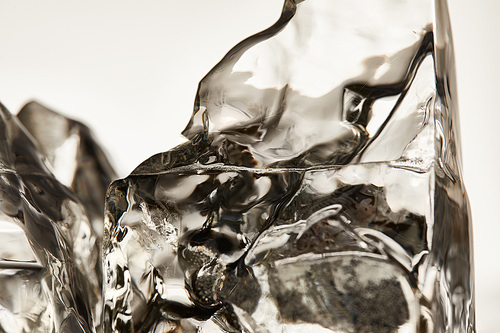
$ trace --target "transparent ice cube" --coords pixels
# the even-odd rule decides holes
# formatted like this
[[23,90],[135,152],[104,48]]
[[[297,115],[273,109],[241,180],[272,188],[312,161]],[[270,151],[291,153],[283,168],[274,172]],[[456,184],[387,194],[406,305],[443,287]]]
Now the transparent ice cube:
[[167,152],[157,154],[139,165],[128,177],[113,182],[107,193],[104,238],[104,332],[144,331],[227,332],[475,332],[473,292],[471,232],[468,203],[462,182],[452,45],[446,5],[444,0],[406,1],[394,0],[369,1],[285,0],[282,16],[272,27],[247,39],[233,48],[200,82],[192,118],[183,133],[189,141]]

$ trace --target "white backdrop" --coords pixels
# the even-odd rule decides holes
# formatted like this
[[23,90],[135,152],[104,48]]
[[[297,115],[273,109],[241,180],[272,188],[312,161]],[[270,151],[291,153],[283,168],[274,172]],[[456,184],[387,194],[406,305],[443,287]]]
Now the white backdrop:
[[[19,1],[0,0],[0,101],[15,114],[27,100],[35,99],[55,110],[83,121],[90,126],[111,155],[121,176],[128,174],[135,166],[154,153],[167,150],[182,141],[179,134],[189,119],[198,82],[221,58],[231,47],[244,38],[267,27],[278,18],[283,0],[160,0],[138,1],[126,0],[48,1],[25,0]],[[464,161],[465,180],[472,205],[475,235],[476,278],[478,333],[498,332],[496,318],[500,312],[500,263],[495,250],[500,241],[499,213],[492,209],[499,205],[498,148],[497,140],[500,127],[500,109],[495,101],[499,94],[500,67],[497,62],[500,45],[498,34],[500,30],[500,2],[493,0],[475,1],[449,0],[455,40]]]

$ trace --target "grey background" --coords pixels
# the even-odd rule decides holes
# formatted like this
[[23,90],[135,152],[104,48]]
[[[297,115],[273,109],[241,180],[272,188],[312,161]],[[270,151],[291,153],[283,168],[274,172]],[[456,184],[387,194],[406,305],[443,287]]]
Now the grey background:
[[[15,114],[27,100],[35,99],[58,111],[87,123],[110,153],[121,176],[125,176],[139,163],[154,153],[166,150],[183,141],[179,134],[189,119],[198,82],[231,47],[244,38],[267,27],[275,21],[281,10],[282,0],[192,0],[182,1],[164,0],[134,1],[130,0],[44,1],[24,0],[14,1],[0,0],[0,101]],[[498,104],[500,69],[497,62],[500,46],[498,35],[500,28],[500,2],[487,0],[479,1],[451,0],[450,7],[455,42],[464,164],[464,176],[472,207],[475,235],[476,278],[478,332],[497,332],[497,317],[500,312],[500,266],[496,251],[500,240],[499,212],[494,209],[500,208],[498,165],[500,116]]]

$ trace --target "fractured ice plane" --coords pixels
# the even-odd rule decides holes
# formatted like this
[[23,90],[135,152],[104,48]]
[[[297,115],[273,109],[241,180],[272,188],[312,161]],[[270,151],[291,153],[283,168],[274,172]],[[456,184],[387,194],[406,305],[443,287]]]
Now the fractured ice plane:
[[274,25],[236,45],[200,82],[192,117],[183,133],[189,141],[143,162],[128,177],[113,182],[107,192],[104,235],[103,328],[107,332],[475,332],[474,317],[471,239],[468,203],[462,181],[452,48],[446,1],[383,0],[375,1],[285,0],[281,17]]
[[115,173],[88,130],[83,124],[64,117],[33,102],[26,105],[19,114],[19,119],[0,105],[0,319],[0,332],[18,333],[25,332],[93,332],[101,325],[101,286],[100,233],[92,227],[103,224],[102,214],[96,213],[104,210],[103,194]]

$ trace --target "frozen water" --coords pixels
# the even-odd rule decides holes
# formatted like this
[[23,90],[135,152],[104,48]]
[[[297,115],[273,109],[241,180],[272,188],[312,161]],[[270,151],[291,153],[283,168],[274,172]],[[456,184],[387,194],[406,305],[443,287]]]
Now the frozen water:
[[278,23],[238,44],[201,80],[192,117],[183,133],[190,141],[169,151],[155,155],[138,166],[130,176],[112,183],[107,194],[104,237],[104,332],[144,331],[155,332],[475,332],[474,316],[471,236],[468,204],[461,178],[453,56],[446,3],[442,0],[410,1],[390,0],[368,1],[286,0]]
[[50,164],[52,171],[58,180],[74,192],[85,206],[92,222],[92,226],[99,236],[102,236],[104,200],[106,190],[111,181],[117,177],[104,152],[94,138],[89,128],[81,123],[63,116],[35,102],[29,102],[19,112],[16,116],[35,139],[41,151],[47,158]]
[[[136,168],[127,178],[114,181],[106,194],[104,229],[102,216],[105,189],[116,174],[87,127],[33,102],[28,104],[14,117],[0,105],[0,332],[328,332],[475,332],[473,269],[469,206],[462,181],[453,56],[446,0],[381,0],[373,3],[362,0],[285,0],[282,15],[272,27],[237,44],[200,82],[192,117],[183,134],[189,141],[171,150],[151,157]],[[103,245],[104,262],[99,261]]]
[[[102,198],[107,186],[106,179],[110,180],[114,173],[86,128],[81,124],[57,114],[36,103],[30,103],[20,112],[19,119],[0,106],[0,296],[0,331],[12,333],[31,332],[93,332],[100,324],[101,302],[101,283],[100,238],[91,225],[102,225],[102,219],[96,212],[103,209],[103,203],[93,202],[93,197]],[[91,169],[98,165],[110,167],[101,172]],[[61,171],[66,171],[72,177],[61,177]],[[57,148],[71,146],[71,154],[65,147],[63,152]],[[87,188],[97,192],[89,195]],[[63,181],[75,191],[63,185]]]

